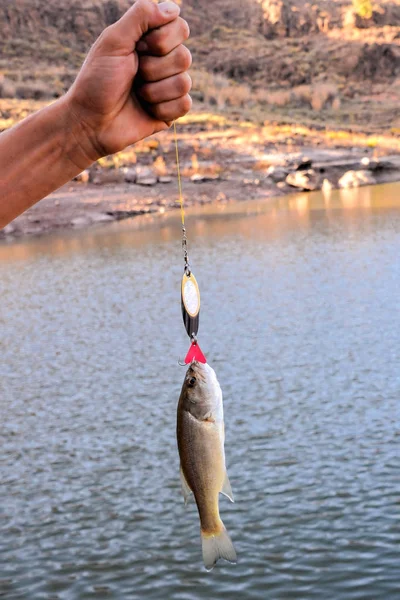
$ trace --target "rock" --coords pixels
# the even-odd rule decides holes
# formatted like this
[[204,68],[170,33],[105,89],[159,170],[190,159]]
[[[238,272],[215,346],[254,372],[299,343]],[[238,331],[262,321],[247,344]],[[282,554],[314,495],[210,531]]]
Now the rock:
[[16,229],[12,224],[8,224],[0,231],[2,231],[4,235],[13,235]]
[[124,171],[125,182],[130,183],[136,183],[137,177],[137,170],[134,168],[125,168]]
[[307,191],[312,191],[318,189],[318,179],[316,174],[314,170],[311,169],[307,171],[297,171],[290,173],[286,178],[286,183],[291,186]]
[[312,165],[312,161],[309,157],[303,156],[298,162],[293,165],[297,171],[307,170],[311,169]]
[[277,183],[285,180],[288,174],[289,174],[288,170],[285,169],[281,167],[275,166],[271,166],[267,169],[266,174],[266,176],[274,182]]
[[74,181],[86,184],[87,183],[89,182],[89,172],[88,170],[84,170],[74,178]]
[[141,168],[137,170],[136,184],[144,186],[153,186],[157,184],[157,178],[151,169],[150,169],[146,167]]
[[197,174],[192,175],[190,180],[194,183],[201,183],[215,181],[220,179],[220,175],[204,175],[196,173]]
[[358,171],[350,170],[345,173],[339,180],[339,187],[344,188],[348,188],[359,187],[365,185],[372,185],[376,183],[375,178],[368,171],[362,170]]
[[103,170],[95,172],[93,176],[93,183],[96,185],[101,185],[113,183],[123,183],[125,180],[125,175],[123,171],[119,169],[103,169]]
[[172,182],[172,177],[168,175],[161,175],[163,176],[159,176],[158,181],[163,184],[168,184]]
[[71,220],[71,225],[74,227],[78,228],[87,226],[91,224],[91,219],[85,216],[81,216],[79,217],[75,217],[75,218]]
[[384,160],[380,160],[370,159],[367,157],[363,157],[361,161],[361,165],[365,168],[371,171],[375,172],[385,170],[389,170],[394,168],[394,165],[390,161]]
[[26,227],[23,229],[23,233],[26,235],[38,235],[43,233],[43,228],[39,226],[37,227]]
[[285,182],[282,181],[277,183],[277,188],[281,189],[285,189],[287,187]]
[[361,160],[361,165],[365,168],[369,170],[374,171],[384,168],[383,166],[379,164],[379,161],[372,159],[368,157],[363,157]]
[[106,214],[117,220],[121,220],[136,216],[145,214],[147,211],[146,209],[142,207],[143,208],[138,207],[137,209],[125,210],[120,210],[110,211]]
[[285,154],[283,153],[274,153],[276,154],[268,153],[264,153],[263,155],[259,156],[257,160],[265,164],[268,164],[272,166],[276,166],[285,167],[287,164],[287,159]]
[[157,178],[154,176],[151,176],[147,177],[139,177],[137,178],[136,183],[137,185],[146,186],[153,186],[157,184]]
[[365,157],[362,158],[361,161],[360,160],[362,166],[368,167],[369,166],[371,161],[370,158],[365,156]]
[[90,215],[90,219],[95,223],[99,223],[106,222],[114,221],[115,219],[111,214],[105,213],[95,213]]

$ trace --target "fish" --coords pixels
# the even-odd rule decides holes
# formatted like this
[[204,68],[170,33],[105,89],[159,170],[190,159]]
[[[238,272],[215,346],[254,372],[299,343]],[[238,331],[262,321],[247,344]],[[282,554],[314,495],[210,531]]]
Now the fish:
[[203,559],[206,570],[211,570],[220,558],[236,564],[237,556],[232,541],[220,517],[219,510],[219,493],[225,494],[233,503],[233,496],[225,464],[224,438],[225,440],[222,391],[213,367],[193,360],[187,370],[177,408],[177,438],[180,461],[180,473],[183,496],[186,504],[192,492],[199,512]]

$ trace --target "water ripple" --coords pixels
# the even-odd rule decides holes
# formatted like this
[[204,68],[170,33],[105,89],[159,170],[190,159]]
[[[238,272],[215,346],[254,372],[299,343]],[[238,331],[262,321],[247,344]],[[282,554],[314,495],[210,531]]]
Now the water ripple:
[[[375,600],[399,598],[400,526],[399,452],[400,446],[398,282],[400,278],[400,215],[397,211],[361,213],[349,220],[345,212],[313,211],[307,223],[283,210],[235,220],[207,219],[207,228],[193,229],[193,252],[199,281],[203,283],[202,346],[218,374],[225,396],[227,462],[236,501],[233,505],[221,497],[221,513],[238,549],[239,563],[234,567],[224,564],[209,574],[202,571],[198,521],[194,504],[184,507],[180,494],[175,433],[175,409],[184,372],[177,364],[187,347],[175,294],[181,273],[177,263],[179,244],[156,232],[136,243],[124,228],[98,234],[94,243],[60,255],[54,251],[55,240],[29,242],[25,258],[0,263],[2,293],[0,351],[0,597],[8,599],[81,600],[92,598],[193,600],[202,598]],[[149,308],[155,298],[154,281],[160,282],[156,313]],[[224,265],[215,278],[214,265]]]

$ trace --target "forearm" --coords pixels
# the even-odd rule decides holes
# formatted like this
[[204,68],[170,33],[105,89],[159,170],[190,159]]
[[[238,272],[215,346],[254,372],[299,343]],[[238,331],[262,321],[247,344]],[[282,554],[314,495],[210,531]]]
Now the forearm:
[[50,193],[69,181],[92,163],[96,159],[91,150],[81,126],[70,114],[66,97],[64,97],[34,114],[6,132],[0,134],[0,229],[17,216]]

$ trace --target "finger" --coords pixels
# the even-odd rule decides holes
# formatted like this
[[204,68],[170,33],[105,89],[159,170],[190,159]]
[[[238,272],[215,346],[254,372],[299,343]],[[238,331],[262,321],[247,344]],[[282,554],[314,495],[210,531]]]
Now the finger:
[[184,96],[190,92],[192,85],[192,81],[188,73],[182,73],[155,83],[148,83],[142,86],[139,91],[140,96],[149,104],[158,104],[170,101]]
[[155,56],[165,56],[178,46],[189,38],[190,32],[189,26],[185,20],[179,17],[179,18],[160,28],[151,31],[140,40],[136,47],[137,51],[146,53]]
[[160,4],[156,4],[151,0],[137,0],[133,6],[123,15],[119,21],[105,29],[99,40],[100,45],[103,51],[110,52],[121,52],[129,54],[135,49],[136,44],[149,30],[159,28],[177,19],[180,12],[179,6],[173,2],[169,1]]
[[190,68],[192,61],[191,53],[185,46],[180,45],[167,55],[163,57],[141,56],[139,63],[140,74],[144,81],[149,82],[156,82],[173,76],[188,70]]
[[183,116],[189,112],[192,106],[192,101],[191,96],[187,94],[180,98],[166,102],[161,103],[150,106],[150,111],[156,119],[166,122],[170,122]]

